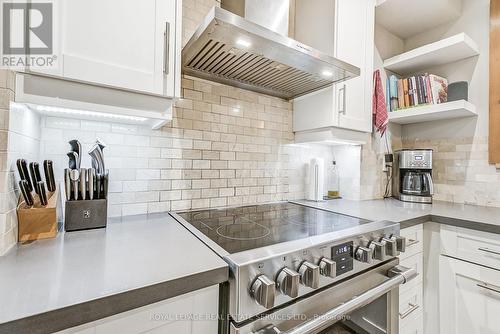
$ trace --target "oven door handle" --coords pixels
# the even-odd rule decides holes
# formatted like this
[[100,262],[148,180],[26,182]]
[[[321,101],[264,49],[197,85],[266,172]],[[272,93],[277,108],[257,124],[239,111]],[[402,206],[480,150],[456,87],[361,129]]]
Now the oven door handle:
[[347,314],[370,303],[380,297],[402,284],[404,284],[417,276],[417,272],[412,268],[408,268],[401,266],[397,266],[389,270],[388,275],[390,279],[342,304],[320,316],[316,317],[287,331],[280,331],[276,326],[268,326],[256,332],[258,334],[278,333],[283,334],[309,334],[316,333],[329,327],[341,319]]

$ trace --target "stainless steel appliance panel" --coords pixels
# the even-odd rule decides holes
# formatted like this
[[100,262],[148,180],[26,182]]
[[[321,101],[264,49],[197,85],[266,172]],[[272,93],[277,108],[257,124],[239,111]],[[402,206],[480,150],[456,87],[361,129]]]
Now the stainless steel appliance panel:
[[[241,324],[231,323],[230,334],[271,333],[296,334],[323,333],[336,332],[332,329],[336,323],[344,323],[349,327],[361,328],[369,333],[397,333],[398,327],[399,285],[414,278],[417,274],[411,269],[407,270],[398,266],[399,259],[394,259],[369,271],[363,273],[349,280],[345,280],[326,289],[309,296],[248,323]],[[399,274],[393,272],[394,267],[398,270],[405,270]]]

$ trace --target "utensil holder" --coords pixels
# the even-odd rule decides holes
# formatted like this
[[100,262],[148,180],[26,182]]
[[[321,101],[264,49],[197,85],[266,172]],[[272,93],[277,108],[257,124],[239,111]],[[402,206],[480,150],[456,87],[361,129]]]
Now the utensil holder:
[[107,199],[96,199],[92,200],[65,200],[65,232],[101,228],[105,228],[107,224]]
[[23,242],[56,237],[58,232],[57,206],[58,198],[58,187],[56,190],[48,193],[48,201],[47,206],[41,206],[38,196],[34,196],[34,205],[30,208],[20,196],[17,208],[18,226],[18,241]]

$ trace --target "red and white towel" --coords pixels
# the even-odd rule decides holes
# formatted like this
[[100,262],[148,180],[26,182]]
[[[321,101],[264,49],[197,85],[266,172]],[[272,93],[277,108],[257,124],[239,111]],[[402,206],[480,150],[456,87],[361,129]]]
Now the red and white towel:
[[373,75],[374,87],[372,105],[373,123],[377,131],[383,136],[387,128],[388,122],[388,115],[386,101],[383,87],[380,75],[380,70],[376,70]]

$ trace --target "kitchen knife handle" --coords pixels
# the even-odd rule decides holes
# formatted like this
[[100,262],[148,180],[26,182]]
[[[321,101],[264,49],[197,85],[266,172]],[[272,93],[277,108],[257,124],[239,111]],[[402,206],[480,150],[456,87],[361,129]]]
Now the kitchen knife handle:
[[86,200],[87,186],[87,169],[85,168],[81,168],[80,171],[80,178],[79,183],[82,200]]
[[31,162],[29,165],[30,174],[34,191],[38,194],[38,189],[36,186],[38,181],[37,181],[34,162]]
[[36,180],[37,183],[41,181],[42,181],[42,179],[40,171],[39,164],[36,162],[33,163],[34,169]]
[[46,180],[47,188],[49,192],[53,192],[56,190],[56,186],[54,174],[53,169],[53,164],[51,160],[45,160],[44,163],[44,171]]
[[89,170],[88,168],[88,186],[89,200],[93,200],[94,199],[94,195],[95,185],[94,187],[95,181],[95,170],[94,168],[90,168]]
[[44,181],[39,181],[37,184],[39,197],[41,205],[43,206],[47,206],[48,202],[47,194]]
[[22,160],[24,159],[17,159],[16,164],[21,181],[22,180],[26,180],[26,176],[23,169],[22,164]]
[[102,176],[101,174],[97,174],[96,177],[97,184],[96,191],[96,199],[100,199],[101,197],[102,178]]
[[21,168],[23,172],[24,177],[24,181],[25,179],[27,181],[30,192],[34,190],[34,187],[31,181],[30,175],[29,173],[27,161],[25,159],[21,159]]
[[64,170],[64,175],[65,191],[66,199],[68,202],[71,198],[71,183],[70,174],[70,170],[71,169],[67,168],[65,169]]
[[105,174],[103,177],[103,198],[106,199],[107,197],[108,192],[109,178],[109,173],[107,170]]
[[33,198],[29,189],[28,181],[26,180],[22,180],[20,181],[19,182],[19,187],[25,203],[26,203],[26,205],[30,207],[33,206],[34,202]]

